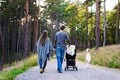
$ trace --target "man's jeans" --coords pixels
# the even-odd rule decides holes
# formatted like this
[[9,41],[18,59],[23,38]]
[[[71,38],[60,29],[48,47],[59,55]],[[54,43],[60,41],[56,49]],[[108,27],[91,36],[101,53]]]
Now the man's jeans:
[[62,65],[64,57],[65,48],[63,47],[56,47],[56,51],[57,63],[58,71],[62,71]]

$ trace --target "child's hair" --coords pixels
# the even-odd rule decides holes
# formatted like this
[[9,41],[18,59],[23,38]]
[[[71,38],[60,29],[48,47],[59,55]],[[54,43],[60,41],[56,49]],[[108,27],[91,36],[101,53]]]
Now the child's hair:
[[90,52],[90,49],[88,48],[87,47],[86,52]]

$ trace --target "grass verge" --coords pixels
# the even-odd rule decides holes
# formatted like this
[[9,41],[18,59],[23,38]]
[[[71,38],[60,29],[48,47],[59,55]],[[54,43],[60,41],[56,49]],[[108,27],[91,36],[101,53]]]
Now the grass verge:
[[[31,56],[27,59],[26,59],[23,61],[23,65],[19,67],[17,66],[17,68],[14,68],[10,70],[0,72],[0,80],[12,80],[19,74],[24,72],[29,68],[35,66],[37,66],[37,55],[33,55]],[[17,63],[15,64],[17,65]]]
[[[100,47],[96,52],[95,48],[94,48],[90,50],[91,56],[91,64],[102,66],[104,66],[112,68],[120,68],[120,45],[114,45],[110,46]],[[86,53],[84,50],[83,52],[79,52],[81,53],[77,56],[78,60],[86,62],[85,61],[85,57]]]

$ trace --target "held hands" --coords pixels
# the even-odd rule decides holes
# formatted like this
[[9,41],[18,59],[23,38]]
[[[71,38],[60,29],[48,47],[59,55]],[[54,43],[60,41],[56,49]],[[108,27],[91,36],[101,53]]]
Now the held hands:
[[47,59],[50,60],[50,57],[54,57],[52,56],[56,54],[56,51],[54,47],[53,50],[49,51],[51,52],[47,54]]
[[52,52],[52,56],[56,54],[56,49],[54,48]]
[[50,54],[48,52],[47,57],[47,59],[50,60]]
[[63,60],[66,61],[66,59]]

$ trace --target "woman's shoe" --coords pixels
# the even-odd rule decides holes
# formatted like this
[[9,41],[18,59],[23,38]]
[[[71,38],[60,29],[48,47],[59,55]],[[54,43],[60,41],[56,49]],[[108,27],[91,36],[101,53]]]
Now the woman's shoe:
[[40,69],[40,73],[43,73],[45,71],[42,69]]

